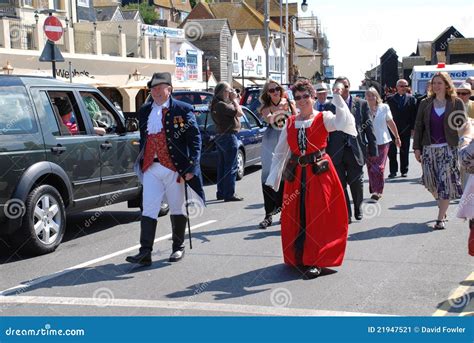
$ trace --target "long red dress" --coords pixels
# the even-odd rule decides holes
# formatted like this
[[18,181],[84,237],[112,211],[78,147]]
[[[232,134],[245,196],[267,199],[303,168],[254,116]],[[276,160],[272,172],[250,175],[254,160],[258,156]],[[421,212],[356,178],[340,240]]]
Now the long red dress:
[[[309,266],[328,267],[341,265],[344,257],[348,230],[348,221],[346,203],[342,187],[335,169],[329,156],[325,154],[324,158],[329,161],[329,170],[319,175],[314,175],[309,164],[306,168],[306,186],[302,189],[302,167],[298,164],[296,171],[296,176],[293,182],[285,181],[281,225],[282,245],[285,263],[294,266],[302,265]],[[310,154],[326,147],[327,143],[328,132],[324,125],[322,113],[318,113],[310,127],[306,128],[307,147],[306,154]],[[301,155],[298,143],[298,130],[295,126],[295,116],[289,118],[287,128],[287,141],[292,154]],[[303,249],[298,249],[296,242],[301,231],[304,235]],[[300,215],[305,215],[306,223],[304,231],[300,227]],[[300,214],[301,206],[301,194],[305,195],[304,214]]]

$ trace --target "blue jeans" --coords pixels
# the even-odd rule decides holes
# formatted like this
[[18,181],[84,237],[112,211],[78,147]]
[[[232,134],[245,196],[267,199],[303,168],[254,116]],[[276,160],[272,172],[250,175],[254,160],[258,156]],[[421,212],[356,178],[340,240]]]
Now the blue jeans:
[[237,171],[237,163],[238,141],[236,134],[225,133],[227,134],[218,134],[216,137],[215,142],[218,154],[217,175],[217,197],[219,198],[228,199],[234,196]]

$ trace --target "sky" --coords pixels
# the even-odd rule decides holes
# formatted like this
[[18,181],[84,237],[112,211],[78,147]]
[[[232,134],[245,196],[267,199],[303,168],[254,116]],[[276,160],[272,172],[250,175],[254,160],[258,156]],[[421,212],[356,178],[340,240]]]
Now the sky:
[[[343,0],[335,1],[307,0],[309,8],[305,15],[316,15],[320,19],[321,27],[328,37],[330,49],[329,54],[329,63],[335,66],[335,76],[343,75],[348,77],[351,82],[351,88],[357,89],[364,76],[365,71],[371,69],[380,62],[380,58],[390,47],[396,51],[400,62],[403,56],[407,56],[416,51],[417,41],[430,41],[434,39],[449,26],[454,26],[465,38],[474,38],[474,0],[457,0],[453,1],[445,0],[399,0],[387,1],[361,0],[357,1]],[[303,14],[299,6],[300,16]],[[298,0],[299,5],[302,1]]]

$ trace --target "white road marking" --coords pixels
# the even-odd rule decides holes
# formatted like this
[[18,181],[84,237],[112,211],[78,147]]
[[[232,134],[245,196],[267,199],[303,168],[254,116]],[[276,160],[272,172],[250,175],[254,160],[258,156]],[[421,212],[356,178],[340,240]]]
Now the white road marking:
[[[52,274],[40,277],[35,279],[13,287],[7,289],[0,292],[0,297],[5,296],[12,293],[19,292],[24,292],[29,288],[33,286],[74,271],[78,269],[87,267],[92,265],[115,257],[138,249],[141,245],[137,245],[97,258],[77,265]],[[192,230],[217,222],[217,220],[211,220],[192,226],[191,229]],[[168,234],[158,238],[154,240],[155,243],[171,238],[172,234]]]
[[5,296],[0,298],[0,304],[16,304],[39,305],[88,306],[94,306],[103,308],[108,307],[139,308],[149,308],[170,310],[220,312],[229,313],[229,315],[241,314],[248,315],[277,316],[390,316],[385,314],[379,314],[339,311],[320,310],[295,308],[234,304],[179,301],[146,300],[134,299],[110,299],[90,298],[68,297],[21,296]]

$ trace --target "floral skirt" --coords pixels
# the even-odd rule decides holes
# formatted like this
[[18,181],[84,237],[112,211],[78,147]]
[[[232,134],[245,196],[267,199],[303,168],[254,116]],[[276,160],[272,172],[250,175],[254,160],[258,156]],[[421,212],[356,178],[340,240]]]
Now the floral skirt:
[[458,155],[458,151],[457,147],[451,147],[447,145],[439,147],[424,146],[422,156],[423,184],[434,196],[438,200],[448,200],[459,199],[462,194],[462,189],[460,177],[460,172]]

